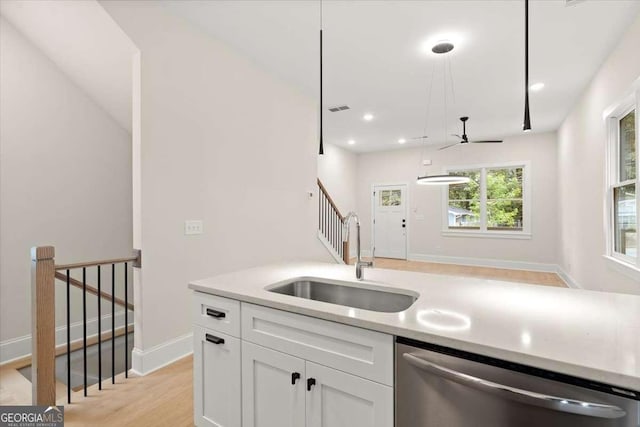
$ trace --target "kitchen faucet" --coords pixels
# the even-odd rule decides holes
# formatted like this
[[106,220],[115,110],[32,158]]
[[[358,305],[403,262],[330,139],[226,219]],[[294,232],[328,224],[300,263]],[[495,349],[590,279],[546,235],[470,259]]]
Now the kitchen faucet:
[[368,262],[361,259],[360,227],[359,215],[352,211],[347,214],[342,225],[347,228],[345,234],[344,232],[345,241],[349,241],[349,228],[351,220],[354,219],[356,224],[357,236],[357,250],[356,271],[356,277],[359,281],[363,279],[363,274],[362,269],[365,267],[374,267],[375,253],[375,248],[373,249],[372,254],[372,261]]

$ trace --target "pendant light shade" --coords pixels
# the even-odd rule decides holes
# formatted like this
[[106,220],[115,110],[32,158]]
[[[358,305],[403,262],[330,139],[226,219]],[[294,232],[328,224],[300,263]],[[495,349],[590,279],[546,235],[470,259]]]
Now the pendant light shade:
[[526,132],[531,130],[531,125],[529,103],[529,19],[528,15],[529,9],[529,0],[525,0],[525,106],[524,113],[523,130]]
[[466,176],[446,175],[432,175],[430,176],[422,176],[417,178],[416,184],[423,185],[444,185],[461,184],[470,182],[470,178]]
[[319,155],[324,155],[323,144],[323,32],[321,27],[320,32],[320,115],[319,122],[320,120],[319,127]]
[[320,71],[319,84],[319,94],[320,100],[319,107],[320,111],[319,122],[319,155],[324,155],[323,142],[323,24],[322,20],[323,16],[322,4],[322,0],[320,0],[320,29],[319,62]]

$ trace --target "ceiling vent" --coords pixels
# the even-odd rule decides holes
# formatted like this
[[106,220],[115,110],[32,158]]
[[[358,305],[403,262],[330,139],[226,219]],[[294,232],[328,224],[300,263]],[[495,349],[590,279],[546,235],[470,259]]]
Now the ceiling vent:
[[337,112],[346,110],[350,109],[350,107],[346,105],[341,105],[343,106],[337,106],[329,108],[327,109],[332,112]]

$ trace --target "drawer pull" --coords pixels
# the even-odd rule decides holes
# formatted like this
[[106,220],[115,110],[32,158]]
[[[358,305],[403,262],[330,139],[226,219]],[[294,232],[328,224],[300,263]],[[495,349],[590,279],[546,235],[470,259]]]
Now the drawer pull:
[[297,383],[295,382],[301,378],[301,377],[300,373],[296,372],[293,372],[291,375],[291,384],[294,385]]
[[225,340],[224,339],[210,334],[206,334],[205,338],[207,339],[205,340],[214,344],[224,344]]
[[308,378],[307,381],[307,391],[311,391],[312,386],[316,385],[316,380],[313,378]]
[[219,319],[224,318],[226,317],[226,313],[216,310],[209,308],[206,309],[206,314],[209,316]]

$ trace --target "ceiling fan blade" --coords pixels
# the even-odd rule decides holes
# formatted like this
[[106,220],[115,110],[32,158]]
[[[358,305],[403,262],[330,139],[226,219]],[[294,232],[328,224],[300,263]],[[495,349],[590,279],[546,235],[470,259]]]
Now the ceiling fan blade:
[[429,137],[425,135],[423,136],[409,138],[409,140],[415,140],[426,139]]
[[451,136],[454,136],[462,140],[464,139],[461,135],[457,134],[451,134]]
[[501,143],[504,141],[500,140],[478,140],[476,141],[470,141],[468,142],[475,143]]
[[438,149],[439,151],[442,150],[453,147],[454,146],[458,145],[462,142],[457,142],[459,143],[450,144],[445,146]]

